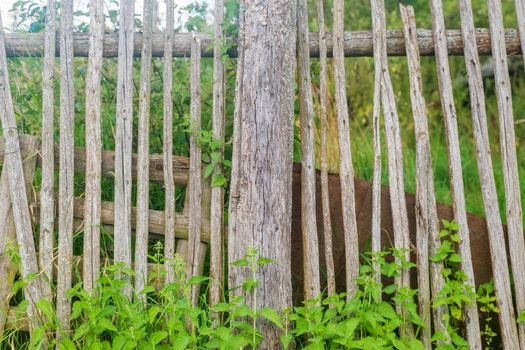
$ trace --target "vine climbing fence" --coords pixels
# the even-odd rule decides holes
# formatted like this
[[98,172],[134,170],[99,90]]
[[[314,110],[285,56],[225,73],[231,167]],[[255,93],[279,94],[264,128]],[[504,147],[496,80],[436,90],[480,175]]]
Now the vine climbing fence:
[[[7,328],[33,329],[42,323],[34,304],[43,297],[54,300],[62,328],[70,329],[71,302],[66,293],[73,286],[76,268],[87,291],[92,291],[102,265],[101,229],[114,235],[113,259],[136,272],[125,293],[143,290],[149,282],[148,244],[152,238],[164,241],[165,272],[164,282],[174,282],[172,260],[176,252],[185,258],[188,277],[207,273],[212,278],[208,294],[210,305],[222,302],[228,265],[225,252],[224,187],[210,185],[203,172],[201,146],[196,132],[189,135],[189,157],[173,155],[172,59],[190,59],[190,125],[197,131],[201,126],[201,59],[213,59],[213,137],[221,143],[212,162],[214,175],[222,174],[225,127],[225,72],[223,55],[238,56],[235,47],[223,51],[224,1],[215,0],[214,36],[200,33],[174,33],[174,0],[166,0],[166,28],[163,33],[154,31],[154,0],[144,0],[142,33],[134,30],[134,1],[124,0],[120,3],[119,34],[105,34],[103,0],[90,0],[89,33],[73,33],[73,0],[62,0],[59,13],[54,0],[47,0],[45,32],[41,34],[0,33],[0,111],[3,134],[0,144],[2,168],[0,187],[0,335]],[[297,61],[302,165],[301,196],[305,299],[315,298],[326,283],[328,295],[336,293],[327,157],[328,62],[333,64],[340,164],[341,202],[344,223],[345,289],[349,298],[356,292],[360,253],[358,237],[349,112],[346,91],[345,57],[373,56],[375,65],[373,111],[374,169],[370,228],[372,251],[379,252],[386,243],[382,241],[381,202],[381,134],[386,136],[389,193],[392,212],[394,246],[404,252],[404,259],[411,260],[410,249],[415,247],[417,268],[416,274],[405,268],[395,282],[401,286],[410,286],[412,276],[417,279],[419,309],[423,311],[425,327],[420,336],[426,347],[431,348],[431,329],[445,329],[446,307],[430,307],[432,298],[439,294],[445,283],[442,263],[429,260],[439,247],[440,239],[427,116],[419,57],[434,55],[446,135],[454,219],[459,226],[459,252],[467,284],[476,286],[466,208],[456,111],[448,55],[465,56],[474,136],[485,213],[502,342],[506,349],[525,349],[525,325],[516,323],[517,312],[525,309],[525,249],[511,89],[506,55],[520,55],[525,44],[525,3],[515,0],[519,29],[504,29],[500,0],[487,0],[490,27],[476,30],[470,0],[459,0],[461,30],[446,30],[441,0],[429,0],[433,29],[417,29],[413,7],[400,5],[403,30],[387,30],[384,1],[371,0],[372,31],[344,32],[344,1],[334,1],[333,33],[326,32],[323,0],[317,2],[318,33],[309,33],[307,1],[297,1]],[[395,94],[388,67],[388,56],[406,56],[410,78],[410,94],[416,146],[416,241],[411,243],[405,197],[402,144]],[[9,58],[43,56],[42,135],[18,135],[8,75]],[[492,55],[494,62],[507,223],[506,232],[501,219],[490,148],[480,55]],[[105,59],[113,57],[118,61],[115,140],[114,151],[101,149],[101,69]],[[163,58],[163,154],[149,154],[152,59]],[[75,113],[73,57],[87,57],[85,125],[85,148],[74,148]],[[321,171],[321,198],[316,198],[313,94],[310,67],[311,56],[320,60],[319,120]],[[472,349],[482,349],[477,304],[466,305],[466,335]],[[27,280],[23,295],[29,303],[26,316],[17,314],[9,298],[16,277]],[[164,184],[165,210],[150,210],[149,183]],[[114,181],[114,202],[101,201],[101,180],[109,175]],[[85,173],[84,197],[74,197],[74,173]],[[176,212],[175,187],[186,187],[183,211]],[[132,69],[135,58],[140,58],[140,82],[134,93]],[[9,256],[10,247],[17,246],[20,257],[20,278]],[[83,232],[82,255],[74,255],[73,243],[76,232]],[[59,143],[55,144],[54,104],[60,104],[58,119]],[[38,192],[32,186],[36,166],[41,168],[41,184]],[[326,281],[321,281],[320,260],[327,267]],[[139,96],[138,112],[134,114],[133,93]],[[134,115],[138,120],[137,140],[133,140]],[[322,216],[316,217],[316,200],[322,203]],[[198,286],[193,286],[192,301],[198,303]],[[53,94],[55,81],[60,85],[59,101]],[[242,153],[234,152],[233,163],[241,162]],[[137,186],[136,204],[132,199],[132,184]],[[209,270],[204,267],[209,250]],[[324,251],[320,251],[319,240],[323,241]],[[138,153],[132,153],[136,141]],[[59,53],[60,65],[54,64]]]

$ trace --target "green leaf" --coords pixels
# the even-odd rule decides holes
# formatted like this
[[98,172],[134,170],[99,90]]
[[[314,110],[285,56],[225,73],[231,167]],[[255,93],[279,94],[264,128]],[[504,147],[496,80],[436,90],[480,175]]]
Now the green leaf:
[[247,292],[249,292],[255,288],[259,285],[259,281],[255,279],[246,279],[243,283],[243,289]]
[[450,255],[449,259],[451,262],[460,263],[462,261],[461,256],[456,253],[454,253]]
[[259,311],[259,315],[265,318],[274,324],[278,327],[282,329],[284,329],[283,323],[281,319],[281,316],[275,310],[268,307],[265,307]]
[[227,182],[227,181],[223,174],[221,174],[214,176],[212,179],[211,186],[214,187],[220,187],[224,186]]
[[188,282],[189,285],[196,285],[201,284],[206,281],[209,280],[209,277],[203,276],[194,276],[190,278]]
[[156,345],[163,341],[168,335],[169,334],[165,331],[158,331],[151,334],[149,341],[151,344]]
[[246,259],[240,259],[230,264],[236,267],[243,267],[248,266],[248,260]]
[[393,294],[397,289],[397,284],[391,284],[387,286],[383,289],[383,291],[384,293],[389,294]]
[[117,329],[109,319],[105,318],[98,319],[97,326],[103,328],[101,329],[106,330],[116,332],[117,330]]
[[262,257],[257,260],[257,265],[260,266],[266,265],[269,264],[275,263],[275,260],[268,258]]
[[210,164],[207,165],[204,172],[204,179],[208,178],[213,172],[215,168],[214,166],[215,165],[210,163]]

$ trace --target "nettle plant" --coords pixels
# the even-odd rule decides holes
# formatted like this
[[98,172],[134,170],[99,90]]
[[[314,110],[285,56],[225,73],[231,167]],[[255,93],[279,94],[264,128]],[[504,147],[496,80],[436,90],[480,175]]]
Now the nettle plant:
[[[171,263],[176,271],[176,282],[162,286],[163,268],[162,247],[159,242],[155,247],[155,254],[149,258],[158,265],[151,274],[149,286],[129,299],[121,292],[130,279],[117,278],[118,273],[133,276],[133,271],[120,265],[112,265],[104,268],[93,293],[86,292],[80,283],[71,289],[73,330],[67,333],[60,327],[53,304],[45,299],[38,302],[37,308],[47,321],[41,328],[34,331],[30,340],[16,347],[35,349],[41,348],[47,338],[48,348],[73,349],[230,349],[256,348],[263,339],[257,328],[257,319],[264,318],[282,330],[281,340],[283,348],[316,349],[424,349],[418,338],[424,323],[415,303],[417,289],[400,288],[394,283],[377,282],[375,267],[379,267],[384,281],[391,281],[401,274],[401,268],[413,268],[414,264],[404,260],[404,251],[391,250],[373,254],[365,254],[357,281],[358,289],[354,297],[347,301],[345,293],[306,301],[300,306],[279,310],[260,308],[257,302],[257,269],[274,261],[259,255],[257,249],[249,248],[243,258],[231,264],[248,269],[251,273],[241,286],[236,286],[226,293],[225,302],[211,306],[206,303],[205,290],[210,279],[201,276],[186,278],[184,260],[178,255]],[[447,304],[449,311],[446,333],[435,333],[432,339],[436,349],[468,349],[468,344],[463,337],[464,323],[463,307],[476,299],[485,322],[483,334],[487,348],[491,346],[496,333],[490,328],[491,316],[499,311],[495,305],[494,289],[490,283],[481,286],[478,293],[465,283],[465,276],[460,267],[461,260],[454,249],[459,240],[456,224],[444,221],[441,233],[442,244],[431,259],[444,264],[445,287],[433,301],[433,307]],[[197,305],[192,305],[191,290],[193,285],[200,285],[203,292]],[[16,331],[6,334],[2,342],[6,344],[20,338]],[[60,334],[60,340],[47,334]],[[243,295],[250,295],[249,304]],[[19,309],[23,309],[28,303],[22,303]]]

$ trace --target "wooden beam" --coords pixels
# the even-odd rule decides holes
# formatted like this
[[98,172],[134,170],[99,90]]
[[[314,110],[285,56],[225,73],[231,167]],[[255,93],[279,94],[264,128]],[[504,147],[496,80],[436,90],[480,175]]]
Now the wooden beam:
[[[175,185],[186,185],[188,181],[189,158],[182,156],[173,156],[173,172]],[[151,182],[163,183],[163,158],[162,154],[152,154],[149,156],[150,162],[149,166],[150,170],[149,178]],[[102,175],[108,176],[113,174],[114,170],[114,164],[115,152],[111,151],[102,151]],[[75,173],[85,173],[86,165],[86,151],[82,148],[75,148],[74,156],[75,158]],[[137,155],[134,152],[132,162],[132,175],[134,180],[136,180],[137,170]],[[4,159],[4,139],[0,136],[0,164],[2,164]],[[58,165],[58,147],[55,150],[55,165]],[[37,166],[40,166],[41,162],[40,153],[39,153]]]
[[[6,52],[8,57],[37,57],[43,55],[44,47],[44,33],[6,33]],[[373,56],[372,32],[368,31],[344,32],[344,56]],[[387,55],[392,56],[405,56],[405,48],[402,30],[387,30]],[[190,57],[191,33],[174,33],[173,57]],[[434,48],[431,29],[419,29],[417,35],[420,56],[434,56]],[[463,55],[463,42],[460,29],[447,30],[447,40],[449,55]],[[509,55],[518,55],[522,53],[518,29],[506,29],[505,34],[506,50]],[[79,57],[88,57],[89,33],[74,33],[74,56]],[[490,35],[488,29],[481,28],[476,30],[476,41],[480,55],[491,55]],[[118,33],[104,34],[104,57],[117,57],[118,49]],[[202,44],[202,57],[213,57],[213,37],[199,32],[198,36]],[[153,33],[152,53],[154,57],[162,57],[164,52],[164,33]],[[319,57],[319,43],[317,33],[310,33],[310,57]],[[134,39],[134,57],[141,57],[142,33],[136,33]],[[326,33],[327,56],[332,56],[333,50],[331,33]],[[227,52],[230,57],[237,57],[237,50],[235,46]],[[59,55],[59,44],[55,52]]]

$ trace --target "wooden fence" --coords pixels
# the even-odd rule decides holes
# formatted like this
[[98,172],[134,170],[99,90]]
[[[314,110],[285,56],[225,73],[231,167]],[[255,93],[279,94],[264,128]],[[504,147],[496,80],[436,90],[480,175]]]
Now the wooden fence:
[[[202,153],[196,135],[190,136],[190,158],[173,155],[172,79],[171,60],[175,57],[191,57],[191,125],[199,129],[201,124],[200,57],[214,57],[213,108],[213,137],[224,140],[225,80],[221,51],[224,11],[222,0],[216,0],[214,35],[174,33],[174,0],[166,1],[166,32],[153,33],[152,0],[144,1],[142,34],[134,32],[133,1],[121,1],[119,34],[104,34],[103,0],[91,0],[89,34],[73,33],[73,0],[62,0],[58,38],[54,0],[48,0],[44,34],[4,34],[0,27],[0,112],[4,136],[0,143],[0,162],[5,163],[0,181],[0,206],[0,279],[5,282],[0,289],[0,329],[20,326],[13,312],[9,312],[9,293],[16,274],[7,258],[8,242],[18,243],[22,278],[38,274],[25,288],[25,297],[29,302],[29,330],[41,324],[33,303],[43,297],[56,297],[57,314],[64,329],[70,328],[71,300],[65,296],[73,281],[72,266],[79,264],[85,289],[91,290],[102,265],[100,239],[102,226],[115,235],[114,260],[135,269],[134,289],[141,291],[148,281],[148,238],[163,238],[168,283],[174,278],[170,260],[176,252],[186,257],[188,277],[203,273],[205,250],[210,249],[210,304],[222,301],[225,269],[224,188],[211,186],[202,178]],[[355,196],[344,60],[345,56],[373,56],[375,65],[373,110],[374,170],[372,217],[372,251],[381,250],[381,113],[384,120],[395,248],[405,249],[404,259],[410,260],[407,209],[405,202],[402,144],[395,95],[388,69],[388,56],[406,55],[411,82],[410,93],[415,128],[417,179],[416,199],[418,300],[421,311],[429,310],[431,301],[444,285],[441,262],[428,262],[440,243],[426,107],[421,85],[420,56],[435,55],[447,142],[454,217],[460,228],[459,252],[468,284],[475,285],[469,239],[456,112],[448,61],[448,55],[465,55],[479,172],[487,222],[502,341],[506,349],[525,349],[525,325],[516,323],[517,311],[525,309],[525,248],[512,107],[507,56],[520,54],[525,46],[525,8],[522,0],[515,0],[520,30],[503,30],[500,0],[488,0],[490,29],[475,29],[470,0],[460,0],[461,30],[445,30],[441,0],[429,0],[434,28],[430,30],[416,30],[413,8],[400,5],[404,29],[387,31],[383,0],[371,0],[373,32],[344,32],[343,0],[334,0],[334,33],[326,33],[323,0],[317,2],[319,33],[309,33],[306,0],[298,3],[298,44],[297,48],[302,146],[302,210],[305,298],[312,298],[320,293],[319,258],[326,259],[328,294],[336,293],[332,249],[331,214],[329,208],[327,161],[327,56],[333,58],[340,161],[341,199],[344,222],[346,286],[349,298],[355,294],[359,262]],[[44,56],[42,132],[39,145],[35,137],[18,135],[9,85],[7,57]],[[487,121],[479,55],[492,55],[494,60],[509,239],[505,238],[499,210],[488,136]],[[101,150],[101,67],[105,57],[118,57],[115,152]],[[321,179],[325,252],[319,251],[315,209],[313,94],[311,87],[310,57],[320,58]],[[151,58],[164,57],[163,154],[150,154],[149,147]],[[86,149],[74,148],[73,60],[75,56],[89,57],[86,84]],[[132,154],[133,103],[132,58],[141,56],[138,121],[138,154]],[[421,338],[427,348],[431,349],[431,329],[446,330],[443,320],[447,307],[438,307],[427,313]],[[473,349],[481,349],[480,326],[476,302],[467,306],[467,340]],[[166,198],[164,211],[149,210],[149,182],[163,182]],[[115,202],[101,202],[101,177],[114,176]],[[75,171],[86,174],[85,198],[74,198],[73,179]],[[54,146],[53,105],[60,102],[60,146]],[[175,213],[175,186],[187,186],[184,211]],[[84,240],[82,257],[73,256],[73,235],[81,229]],[[42,167],[42,183],[38,194],[30,190],[36,165]],[[408,287],[411,272],[405,268],[396,283]],[[53,80],[60,81],[60,101],[53,100]],[[136,180],[138,191],[136,208],[132,208],[131,187]],[[215,161],[217,175],[224,156],[221,148]],[[60,54],[60,74],[55,71],[55,55]],[[131,235],[136,234],[135,254],[132,258]],[[52,296],[49,282],[57,283],[56,296]],[[54,173],[58,172],[58,196],[55,192]],[[58,230],[58,242],[54,242],[54,230]],[[197,287],[191,293],[196,303]],[[511,291],[510,271],[515,282]],[[234,47],[227,54],[237,56]]]

